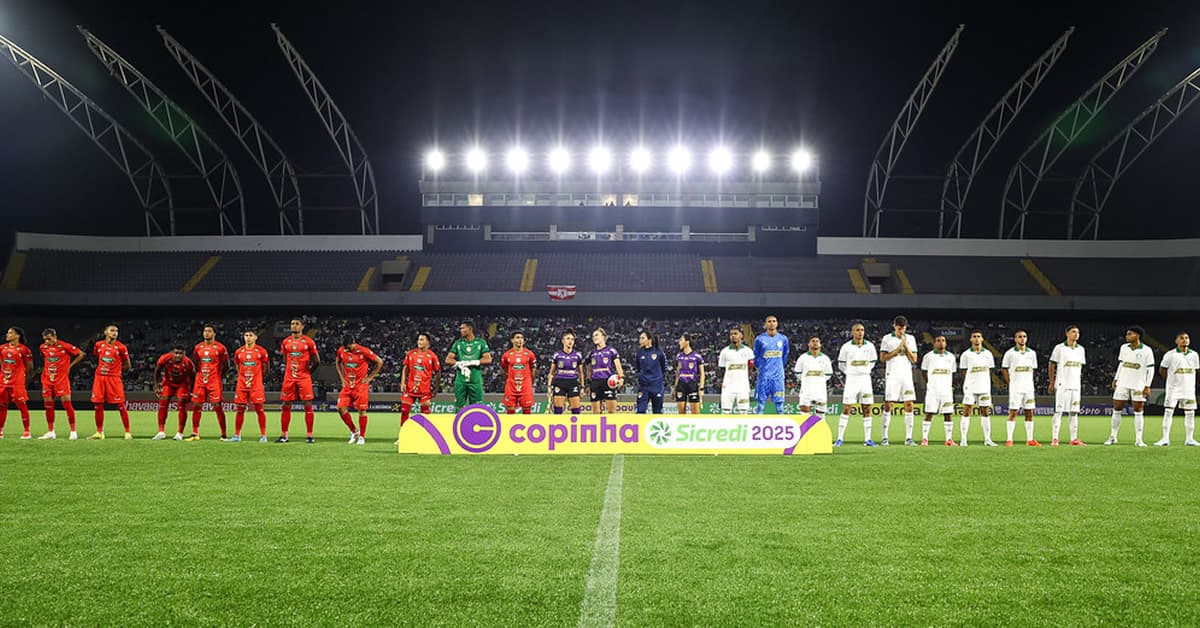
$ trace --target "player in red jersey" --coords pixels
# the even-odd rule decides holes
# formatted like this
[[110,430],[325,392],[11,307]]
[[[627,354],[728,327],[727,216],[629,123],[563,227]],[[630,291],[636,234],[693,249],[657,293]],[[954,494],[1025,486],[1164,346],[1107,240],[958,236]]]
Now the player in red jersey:
[[178,403],[178,428],[173,440],[183,440],[182,432],[186,423],[188,401],[196,372],[195,364],[186,355],[183,343],[176,341],[172,351],[161,355],[157,361],[153,377],[156,395],[159,399],[157,419],[159,431],[152,440],[162,440],[166,439],[165,426],[171,400],[176,399]]
[[55,439],[55,399],[61,400],[67,415],[70,431],[69,440],[77,440],[75,411],[71,401],[70,369],[82,361],[84,355],[82,351],[69,343],[59,340],[56,331],[52,328],[47,328],[42,331],[43,343],[39,348],[43,358],[43,366],[41,378],[48,431],[40,439]]
[[127,347],[117,339],[119,332],[118,326],[114,323],[105,327],[102,340],[95,343],[92,351],[97,357],[98,361],[94,376],[91,400],[95,409],[96,432],[89,440],[103,440],[104,407],[106,403],[115,405],[118,409],[125,432],[125,440],[131,440],[129,415],[126,407],[122,376],[122,372],[131,368],[131,362]]
[[234,402],[236,407],[235,432],[232,442],[240,442],[245,413],[247,404],[252,404],[257,414],[260,437],[259,442],[267,443],[266,433],[265,392],[264,382],[269,360],[269,355],[266,349],[256,343],[258,336],[256,330],[248,329],[243,332],[244,344],[234,352],[234,364],[237,371],[237,379]]
[[414,402],[419,402],[421,412],[427,415],[430,411],[430,404],[434,396],[434,386],[436,378],[441,369],[441,364],[436,354],[430,350],[430,336],[426,333],[419,333],[417,339],[417,348],[408,351],[405,356],[402,369],[401,428],[408,418]]
[[13,403],[20,412],[23,428],[22,440],[30,440],[30,416],[27,404],[28,396],[26,385],[26,374],[33,372],[32,353],[26,345],[23,329],[16,327],[9,327],[6,333],[6,343],[0,349],[0,438],[2,438],[9,404]]
[[[348,335],[343,338],[341,346],[338,350],[335,363],[342,385],[338,400],[337,412],[351,432],[349,444],[365,445],[365,433],[368,420],[367,415],[370,384],[383,368],[383,360],[368,347],[358,344],[354,336]],[[359,424],[356,428],[348,410],[352,403],[359,414]]]
[[292,402],[298,399],[304,403],[307,443],[315,443],[312,435],[315,416],[312,404],[313,395],[312,372],[320,365],[320,359],[316,344],[311,337],[304,335],[304,323],[302,319],[296,318],[290,321],[291,334],[282,341],[281,351],[283,356],[285,370],[280,398],[281,402],[281,437],[275,442],[287,444]]
[[192,434],[185,441],[200,441],[199,430],[203,406],[206,401],[212,404],[216,414],[222,441],[227,440],[226,420],[223,407],[222,379],[229,366],[229,353],[223,344],[215,340],[216,332],[214,325],[206,324],[203,328],[203,341],[195,346],[192,357],[197,369],[192,395]]
[[508,414],[514,414],[517,405],[521,406],[523,414],[531,414],[534,401],[534,383],[536,379],[536,357],[525,345],[525,340],[522,332],[518,331],[512,334],[511,340],[512,348],[505,352],[501,359],[501,367],[506,374],[505,390],[502,403]]

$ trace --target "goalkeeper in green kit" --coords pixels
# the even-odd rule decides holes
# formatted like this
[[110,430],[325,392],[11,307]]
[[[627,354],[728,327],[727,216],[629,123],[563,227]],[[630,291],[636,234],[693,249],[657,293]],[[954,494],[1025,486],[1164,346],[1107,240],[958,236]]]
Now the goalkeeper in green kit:
[[470,320],[459,323],[460,338],[454,342],[444,361],[445,366],[458,369],[454,382],[454,389],[456,412],[469,404],[478,404],[483,402],[483,383],[481,365],[492,364],[492,354],[485,340],[476,337],[474,323]]

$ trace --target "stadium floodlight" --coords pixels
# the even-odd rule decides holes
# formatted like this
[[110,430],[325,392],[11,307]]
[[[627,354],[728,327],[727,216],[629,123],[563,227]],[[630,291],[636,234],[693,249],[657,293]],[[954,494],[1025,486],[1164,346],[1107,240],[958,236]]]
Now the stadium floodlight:
[[629,162],[631,167],[635,173],[641,174],[649,170],[652,158],[651,153],[644,147],[638,146],[631,151]]
[[609,150],[601,146],[597,146],[590,151],[587,159],[589,168],[596,174],[601,175],[605,173],[611,168],[612,162],[612,156]]
[[444,168],[446,163],[445,155],[438,149],[428,151],[425,157],[425,164],[428,169],[433,172],[438,172]]
[[570,154],[564,147],[556,147],[551,150],[548,155],[548,165],[552,172],[559,175],[563,174],[570,168]]
[[790,162],[793,170],[798,173],[802,173],[806,171],[812,166],[813,158],[811,153],[804,149],[797,149],[792,154]]
[[728,173],[733,165],[733,157],[731,152],[726,148],[722,146],[718,146],[710,152],[708,161],[710,169],[719,176]]
[[518,175],[522,174],[528,169],[529,163],[529,155],[522,147],[512,147],[506,155],[506,165],[513,174]]
[[487,155],[483,148],[475,147],[468,150],[465,159],[465,163],[468,169],[474,173],[478,173],[486,169],[487,165]]
[[667,157],[667,164],[671,171],[678,175],[684,174],[691,166],[691,162],[692,158],[690,153],[684,146],[676,146],[669,150]]
[[771,157],[769,153],[764,150],[758,150],[752,157],[752,168],[756,173],[764,174],[771,168]]

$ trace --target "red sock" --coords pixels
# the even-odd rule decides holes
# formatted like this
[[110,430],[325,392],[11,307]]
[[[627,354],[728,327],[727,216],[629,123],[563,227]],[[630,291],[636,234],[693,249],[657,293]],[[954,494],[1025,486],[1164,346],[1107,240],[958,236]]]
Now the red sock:
[[130,417],[126,405],[123,401],[122,403],[118,404],[118,411],[119,411],[124,430],[126,433],[130,432]]
[[532,407],[530,406],[524,406],[522,409],[522,413],[526,415],[528,415],[532,414]]
[[0,408],[0,433],[3,433],[4,428],[6,421],[8,409],[6,405]]
[[177,432],[182,434],[186,426],[188,416],[186,404],[180,400],[178,414],[178,427]]
[[52,399],[46,399],[44,403],[47,423],[48,432],[54,432],[55,410],[54,400]]
[[202,404],[197,404],[192,413],[192,435],[198,435],[200,422],[202,417]]
[[[348,411],[340,411],[340,417],[351,432],[354,433],[356,430],[353,419],[351,417]],[[311,427],[310,429],[310,435],[311,433]]]
[[262,404],[255,404],[255,409],[257,414],[259,427],[261,436],[266,437],[266,414]]
[[305,415],[306,433],[308,437],[312,437],[315,419],[313,406],[309,405],[305,407]]
[[235,435],[240,437],[244,423],[245,411],[245,406],[237,406],[235,418]]
[[226,417],[223,408],[222,402],[218,402],[214,405],[220,432],[222,438],[226,438],[227,434]]
[[360,414],[359,419],[359,435],[365,438],[366,427],[367,429],[368,418],[366,414]]
[[425,415],[429,414],[431,410],[431,406],[428,404],[423,404],[420,409],[421,409],[422,414],[426,414]]
[[159,401],[157,418],[158,426],[158,432],[164,432],[165,430],[166,418],[168,413],[169,405],[169,399],[163,399]]
[[286,438],[287,437],[291,418],[291,406],[288,404],[284,404],[281,409],[281,435]]
[[30,414],[26,401],[16,401],[16,405],[20,413],[23,427],[23,434],[28,435],[30,431]]
[[511,415],[515,414],[515,407],[506,407],[505,410],[506,410],[506,414]]
[[[98,434],[103,432],[104,416],[104,408],[102,403],[95,405],[95,422]],[[2,428],[1,424],[0,428]]]
[[67,398],[63,400],[63,407],[66,412],[68,419],[70,431],[76,431],[76,420],[74,407],[70,399]]
[[411,411],[412,405],[403,403],[401,405],[401,418],[400,422],[401,428],[409,417]]

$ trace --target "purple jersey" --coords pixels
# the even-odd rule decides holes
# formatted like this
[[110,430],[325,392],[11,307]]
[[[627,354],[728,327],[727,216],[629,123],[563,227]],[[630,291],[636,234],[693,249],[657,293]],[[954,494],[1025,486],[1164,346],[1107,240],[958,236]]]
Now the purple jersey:
[[602,349],[596,349],[591,352],[588,357],[588,361],[592,366],[591,379],[596,380],[606,380],[615,373],[614,363],[619,357],[617,350],[611,346],[607,346]]
[[699,370],[703,362],[702,355],[695,351],[688,353],[681,353],[677,355],[678,371],[679,381],[693,381],[698,379]]
[[556,369],[554,377],[557,379],[566,379],[573,380],[578,378],[578,368],[583,359],[581,355],[578,351],[573,351],[569,353],[559,351],[555,353],[553,358]]

